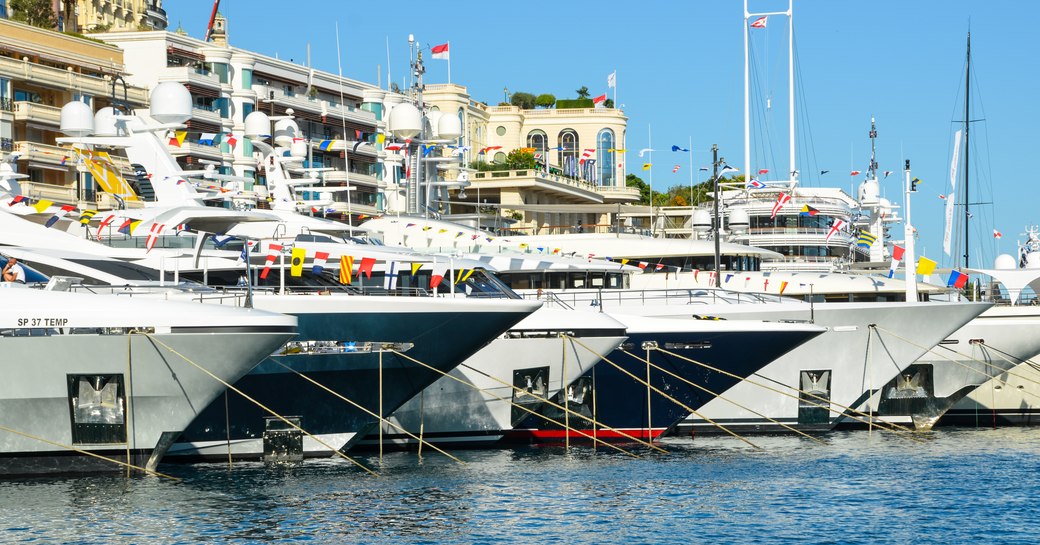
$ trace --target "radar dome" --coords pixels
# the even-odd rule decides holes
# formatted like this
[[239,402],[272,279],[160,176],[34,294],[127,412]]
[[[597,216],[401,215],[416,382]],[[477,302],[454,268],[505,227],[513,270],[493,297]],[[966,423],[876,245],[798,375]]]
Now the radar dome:
[[1014,257],[1009,254],[1001,254],[995,259],[994,264],[995,269],[1008,270],[1017,269],[1017,263]]
[[177,82],[168,81],[160,83],[152,89],[150,100],[150,116],[161,123],[181,124],[185,122],[192,117],[192,98],[185,86]]
[[60,113],[60,131],[64,134],[71,137],[83,137],[92,134],[94,130],[94,115],[89,105],[79,101],[72,101],[63,106]]
[[729,216],[729,229],[734,232],[739,233],[747,232],[749,228],[749,215],[746,209],[741,207],[731,209]]
[[290,143],[290,156],[298,158],[307,158],[307,142],[301,138],[300,140]]
[[879,197],[879,185],[876,179],[867,179],[862,182],[859,187],[859,200],[862,202],[877,202]]
[[712,225],[711,216],[707,210],[699,209],[694,211],[692,218],[692,229],[696,232],[706,232],[710,230]]
[[1024,269],[1040,269],[1040,253],[1033,252],[1025,255],[1025,260]]
[[439,119],[437,131],[441,139],[452,140],[456,140],[462,136],[462,123],[458,116],[454,115],[444,115]]
[[114,108],[110,107],[106,107],[99,110],[94,116],[94,136],[118,136],[118,130],[116,125],[115,112]]
[[406,102],[396,105],[390,112],[388,122],[391,131],[395,136],[406,139],[414,137],[421,132],[421,116],[419,110],[412,104]]
[[276,145],[285,146],[290,146],[295,138],[299,138],[300,130],[296,122],[291,119],[281,119],[274,124],[274,141]]
[[259,111],[254,111],[247,116],[244,121],[245,127],[244,135],[249,139],[263,139],[269,137],[271,134],[270,118],[264,113]]

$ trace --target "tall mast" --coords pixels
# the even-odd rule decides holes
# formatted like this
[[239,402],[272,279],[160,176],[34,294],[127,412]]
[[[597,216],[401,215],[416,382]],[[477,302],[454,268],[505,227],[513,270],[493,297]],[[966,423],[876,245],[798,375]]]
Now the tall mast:
[[969,256],[969,219],[971,216],[969,209],[970,204],[969,195],[969,153],[970,147],[969,143],[970,119],[969,103],[970,95],[970,76],[971,72],[970,67],[971,58],[970,49],[970,31],[967,38],[967,47],[966,78],[964,112],[964,213],[964,239],[965,243],[964,248],[964,267],[970,267]]

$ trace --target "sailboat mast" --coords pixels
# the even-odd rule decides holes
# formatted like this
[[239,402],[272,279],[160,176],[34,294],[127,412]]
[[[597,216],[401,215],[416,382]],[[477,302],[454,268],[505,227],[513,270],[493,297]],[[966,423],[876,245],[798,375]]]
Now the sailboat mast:
[[970,31],[967,38],[966,86],[965,86],[964,121],[964,224],[964,267],[970,267],[969,256],[969,220],[971,216],[969,209],[970,205],[969,194],[969,172],[970,128],[970,77],[971,71],[970,64],[971,60],[970,45]]

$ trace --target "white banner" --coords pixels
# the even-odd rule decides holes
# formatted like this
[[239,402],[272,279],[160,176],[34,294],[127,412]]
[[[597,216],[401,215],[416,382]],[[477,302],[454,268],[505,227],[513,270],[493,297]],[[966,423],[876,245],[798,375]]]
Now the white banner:
[[961,137],[962,133],[959,129],[955,134],[955,140],[950,170],[951,191],[956,191],[956,179],[957,167],[959,159],[959,153],[961,142]]
[[951,253],[951,247],[952,229],[954,209],[955,194],[951,192],[946,198],[945,221],[945,227],[943,241],[943,247],[945,254],[949,256]]

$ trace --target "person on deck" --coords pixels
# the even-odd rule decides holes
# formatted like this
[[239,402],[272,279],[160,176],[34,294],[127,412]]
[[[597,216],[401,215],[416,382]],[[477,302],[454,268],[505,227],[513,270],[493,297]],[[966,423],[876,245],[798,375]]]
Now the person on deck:
[[8,282],[18,282],[24,284],[26,280],[26,275],[23,267],[13,258],[9,258],[2,271],[3,281]]

